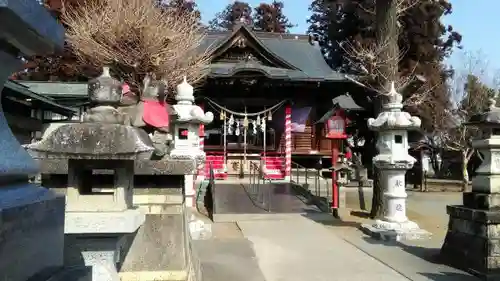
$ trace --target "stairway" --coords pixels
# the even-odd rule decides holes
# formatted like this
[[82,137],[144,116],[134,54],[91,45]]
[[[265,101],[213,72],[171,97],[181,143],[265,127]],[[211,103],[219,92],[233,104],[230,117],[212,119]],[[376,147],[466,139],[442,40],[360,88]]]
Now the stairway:
[[210,162],[214,171],[214,175],[215,179],[226,179],[227,177],[227,172],[225,169],[225,165],[224,161],[225,159],[223,154],[214,154],[210,153],[209,155],[208,152],[206,156],[205,169],[205,175],[208,175],[210,172]]
[[261,156],[264,161],[265,168],[264,171],[265,171],[264,178],[268,179],[272,179],[276,180],[285,178],[285,160],[283,156],[279,155],[275,155],[271,156],[267,155],[265,156]]

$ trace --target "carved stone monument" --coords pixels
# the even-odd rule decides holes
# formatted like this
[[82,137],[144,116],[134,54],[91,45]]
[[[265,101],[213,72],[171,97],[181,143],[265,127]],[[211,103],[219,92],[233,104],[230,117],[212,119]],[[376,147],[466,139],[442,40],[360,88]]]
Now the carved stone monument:
[[482,277],[486,280],[500,280],[500,108],[495,106],[495,101],[491,100],[490,108],[486,112],[473,116],[467,125],[479,127],[482,134],[481,138],[472,141],[472,146],[482,154],[484,159],[480,166],[476,171],[476,175],[472,181],[472,192],[463,192],[463,205],[455,205],[447,206],[447,212],[449,216],[448,232],[441,250],[441,254],[445,261],[455,266],[462,268]]
[[414,239],[425,237],[431,234],[426,231],[420,229],[416,223],[409,220],[406,215],[406,201],[407,195],[406,190],[405,177],[406,171],[412,168],[416,160],[408,154],[408,130],[420,128],[421,120],[417,117],[412,116],[407,112],[402,111],[402,96],[396,91],[393,83],[390,91],[387,96],[388,100],[383,106],[382,112],[378,115],[376,119],[371,118],[367,121],[370,129],[378,133],[377,144],[376,144],[379,154],[373,158],[374,165],[379,169],[380,184],[382,185],[384,192],[384,203],[385,207],[383,219],[377,221],[372,225],[363,225],[362,228],[364,232],[381,239],[386,240]]
[[[14,137],[7,123],[0,104],[0,150],[2,154],[0,160],[0,280],[23,281],[36,276],[42,279],[60,268],[63,264],[64,230],[64,197],[57,195],[53,192],[37,185],[28,183],[28,177],[37,174],[38,170],[34,161]],[[36,0],[2,0],[0,5],[0,101],[3,88],[5,82],[12,73],[22,70],[23,64],[20,56],[46,55],[54,52],[55,48],[62,48],[64,40],[64,30]]]
[[[66,193],[65,240],[65,266],[81,265],[81,256],[86,266],[92,266],[93,280],[118,280],[116,266],[120,261],[120,252],[130,235],[134,235],[145,219],[145,215],[138,209],[133,207],[133,186],[135,162],[150,159],[154,149],[152,142],[144,130],[121,124],[124,116],[113,107],[120,101],[120,84],[111,78],[106,67],[103,76],[89,83],[89,96],[94,105],[88,112],[84,123],[65,124],[55,129],[46,137],[40,141],[26,146],[35,159],[40,159],[47,165],[67,165],[68,181]],[[94,180],[94,174],[107,172],[113,174],[114,180],[112,186],[104,187]]]

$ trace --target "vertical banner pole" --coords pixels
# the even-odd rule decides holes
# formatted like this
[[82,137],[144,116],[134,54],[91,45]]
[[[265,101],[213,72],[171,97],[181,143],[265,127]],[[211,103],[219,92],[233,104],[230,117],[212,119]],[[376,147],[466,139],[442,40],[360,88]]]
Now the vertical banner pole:
[[292,144],[291,140],[292,136],[292,125],[291,127],[292,117],[291,119],[292,111],[291,104],[289,103],[288,102],[285,108],[285,180],[290,181],[291,179],[291,168],[292,148]]

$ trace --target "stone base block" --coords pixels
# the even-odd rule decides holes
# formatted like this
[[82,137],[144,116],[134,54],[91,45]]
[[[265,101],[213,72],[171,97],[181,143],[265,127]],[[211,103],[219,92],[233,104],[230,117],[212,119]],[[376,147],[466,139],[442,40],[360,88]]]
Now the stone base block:
[[108,266],[99,264],[91,267],[83,266],[78,266],[65,268],[61,271],[47,279],[46,281],[60,281],[75,280],[82,281],[86,280],[91,281],[120,281],[120,277],[116,271],[117,270],[110,269]]
[[121,212],[67,212],[65,216],[65,234],[122,234],[133,233],[145,222],[145,215],[141,210],[136,208],[137,209],[131,209]]
[[126,248],[127,239],[126,235],[122,235],[113,237],[106,237],[108,236],[101,237],[93,235],[84,235],[70,234],[65,236],[65,255],[64,253],[65,266],[79,266],[83,265],[88,266],[92,266],[100,264],[117,265],[120,260],[121,251]]
[[24,281],[36,275],[51,272],[57,269],[63,265],[64,236],[64,220],[65,198],[47,189],[29,183],[0,187],[0,280]]
[[426,239],[430,238],[432,234],[426,230],[420,229],[416,223],[409,221],[402,223],[387,222],[380,220],[376,220],[374,224],[363,224],[360,229],[366,234],[380,240],[389,241],[413,240]]
[[448,231],[443,245],[441,249],[441,256],[444,262],[467,271],[481,277],[485,280],[500,280],[500,219],[500,211],[482,210],[469,208],[462,206],[448,206],[447,210],[450,217]]
[[500,210],[500,194],[481,193],[473,192],[463,192],[463,202],[464,206],[475,209],[480,209],[489,210],[496,209]]

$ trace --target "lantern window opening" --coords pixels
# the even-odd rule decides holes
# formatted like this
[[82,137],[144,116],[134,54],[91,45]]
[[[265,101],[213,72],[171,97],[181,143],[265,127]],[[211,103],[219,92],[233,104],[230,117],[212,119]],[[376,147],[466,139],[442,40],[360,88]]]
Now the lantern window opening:
[[401,135],[395,135],[395,143],[398,144],[402,144],[403,142],[403,136]]

